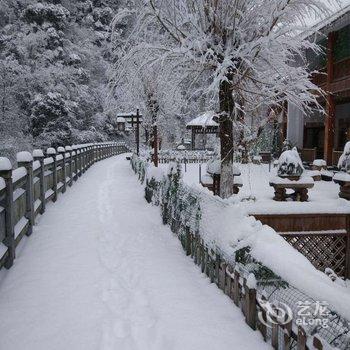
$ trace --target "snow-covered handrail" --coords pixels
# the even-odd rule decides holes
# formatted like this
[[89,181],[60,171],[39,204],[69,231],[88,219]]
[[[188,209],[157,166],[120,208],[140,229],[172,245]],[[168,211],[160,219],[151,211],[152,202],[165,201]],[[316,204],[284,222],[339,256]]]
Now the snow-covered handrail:
[[34,150],[32,154],[28,152],[18,152],[17,157],[18,168],[13,169],[9,159],[0,156],[0,212],[4,211],[4,220],[0,221],[0,242],[0,269],[4,266],[9,269],[14,263],[16,247],[24,235],[31,236],[36,216],[45,212],[46,203],[57,200],[59,194],[64,192],[80,177],[96,162],[115,155],[129,151],[124,143],[106,142],[102,143],[92,143],[55,148],[48,148],[45,153],[41,150]]

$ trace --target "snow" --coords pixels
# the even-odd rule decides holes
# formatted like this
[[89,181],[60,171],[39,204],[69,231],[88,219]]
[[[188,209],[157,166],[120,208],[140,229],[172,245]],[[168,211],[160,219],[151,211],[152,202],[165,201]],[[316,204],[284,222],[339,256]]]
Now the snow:
[[252,273],[251,272],[248,276],[246,283],[246,284],[249,289],[256,289],[257,287],[257,282],[254,274]]
[[62,153],[65,152],[65,148],[63,147],[58,147],[57,150],[58,153]]
[[216,113],[213,111],[209,111],[199,116],[187,123],[187,127],[195,126],[199,126],[204,128],[210,126],[219,126],[219,124],[212,119],[216,116]]
[[294,148],[291,150],[283,151],[279,158],[278,163],[278,172],[283,175],[296,175],[294,174],[300,175],[303,171],[304,170],[303,165],[298,152],[296,148]]
[[0,260],[6,253],[8,248],[2,243],[0,241]]
[[29,222],[27,218],[26,217],[22,217],[19,221],[14,227],[14,233],[15,239],[20,235],[22,231],[28,223]]
[[322,167],[326,167],[327,165],[326,161],[322,159],[316,159],[313,161],[313,165],[315,166]]
[[12,175],[12,182],[14,183],[16,182],[27,175],[27,171],[24,167],[20,167],[13,170]]
[[333,180],[344,181],[350,181],[350,174],[343,172],[339,172],[334,175]]
[[50,164],[54,162],[54,159],[51,157],[47,158],[45,158],[44,161],[44,165],[46,165]]
[[0,309],[4,316],[0,324],[1,347],[8,350],[67,349],[141,349],[146,350],[183,349],[194,350],[231,349],[260,350],[269,349],[258,332],[254,332],[245,324],[244,317],[239,308],[201,273],[199,268],[184,253],[179,241],[161,221],[159,209],[146,204],[142,187],[125,159],[125,154],[99,162],[54,204],[48,206],[45,215],[41,216],[32,236],[24,241],[25,247],[18,254],[14,267],[6,273],[0,284]]
[[48,156],[49,155],[53,155],[56,154],[56,150],[53,148],[48,148],[46,152]]
[[0,178],[0,191],[4,189],[6,186],[5,181],[1,176]]
[[33,161],[33,157],[31,153],[26,151],[22,151],[17,153],[16,158],[17,162],[31,162]]
[[301,176],[300,179],[296,180],[291,180],[287,178],[283,178],[278,176],[274,176],[276,177],[271,178],[270,183],[275,184],[281,184],[290,185],[299,184],[306,185],[310,185],[314,184],[314,181],[312,177],[308,176]]
[[126,121],[127,120],[123,117],[117,117],[116,122],[119,123],[125,123]]
[[0,157],[0,171],[8,171],[12,169],[12,167],[11,163],[8,158],[4,157]]
[[71,146],[67,146],[66,145],[65,150],[70,152],[71,150],[72,152],[72,147]]
[[[213,159],[207,162],[207,172],[210,174],[221,174],[221,161],[217,159]],[[241,175],[241,171],[240,170],[237,166],[233,166],[233,174],[234,176],[238,176]]]
[[[350,202],[343,199],[339,198],[339,185],[331,181],[318,181],[314,182],[314,187],[308,190],[309,202],[277,202],[273,200],[274,195],[274,191],[273,187],[269,185],[270,180],[277,175],[277,168],[271,168],[271,172],[267,164],[256,165],[254,164],[236,164],[240,169],[242,173],[240,177],[243,183],[243,187],[241,187],[238,196],[235,196],[236,200],[240,200],[248,198],[255,198],[255,200],[249,200],[242,203],[249,214],[285,214],[312,213],[350,213]],[[183,174],[185,183],[192,187],[201,191],[207,191],[199,183],[199,164],[187,164],[185,173],[183,165]],[[202,169],[202,175],[205,175],[205,165],[201,165]],[[321,174],[330,173],[327,175],[333,176],[332,172],[321,171]],[[306,170],[305,175],[310,179],[309,172]],[[166,167],[167,165],[161,163],[161,167]]]
[[40,149],[36,149],[34,150],[33,151],[33,157],[44,157],[44,154],[42,150]]
[[34,171],[41,167],[41,165],[40,161],[36,160],[38,161],[34,161],[33,164],[33,169]]

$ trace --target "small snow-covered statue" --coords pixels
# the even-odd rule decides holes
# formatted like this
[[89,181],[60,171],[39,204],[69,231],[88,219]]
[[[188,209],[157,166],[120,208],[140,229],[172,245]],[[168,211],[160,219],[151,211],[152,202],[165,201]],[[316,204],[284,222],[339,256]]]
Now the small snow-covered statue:
[[342,154],[339,159],[338,164],[338,168],[341,170],[349,173],[350,171],[350,140],[349,143],[348,141],[344,147],[344,150]]
[[283,152],[282,153],[278,161],[278,177],[298,178],[303,174],[304,168],[302,162],[298,153],[297,149],[295,147],[291,150],[287,150]]

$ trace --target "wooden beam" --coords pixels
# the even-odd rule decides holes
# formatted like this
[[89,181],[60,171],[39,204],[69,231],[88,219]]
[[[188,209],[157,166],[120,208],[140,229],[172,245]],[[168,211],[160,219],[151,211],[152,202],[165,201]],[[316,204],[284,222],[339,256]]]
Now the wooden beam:
[[325,130],[324,149],[324,157],[327,162],[327,164],[332,165],[332,154],[334,145],[335,125],[335,101],[334,96],[331,92],[331,84],[333,80],[334,74],[334,52],[335,32],[328,33],[327,52],[327,81],[326,88],[327,96],[326,100],[327,104],[326,111]]

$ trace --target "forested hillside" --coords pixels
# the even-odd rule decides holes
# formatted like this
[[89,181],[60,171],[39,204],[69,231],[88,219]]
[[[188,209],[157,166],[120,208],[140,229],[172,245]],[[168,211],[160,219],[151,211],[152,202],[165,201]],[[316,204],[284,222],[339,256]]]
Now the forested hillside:
[[29,149],[34,146],[39,147],[104,140],[108,138],[108,120],[106,104],[108,93],[108,71],[112,63],[110,57],[110,48],[111,22],[120,5],[119,0],[93,0],[89,1],[55,0],[40,1],[36,0],[0,0],[0,149],[12,154],[18,150]]

